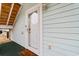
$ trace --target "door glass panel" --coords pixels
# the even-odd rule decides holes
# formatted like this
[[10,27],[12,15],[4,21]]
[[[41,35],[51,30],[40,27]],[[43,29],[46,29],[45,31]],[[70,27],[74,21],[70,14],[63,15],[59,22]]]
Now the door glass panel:
[[37,24],[38,22],[38,14],[39,13],[35,12],[33,13],[32,13],[30,17],[32,25],[33,24]]

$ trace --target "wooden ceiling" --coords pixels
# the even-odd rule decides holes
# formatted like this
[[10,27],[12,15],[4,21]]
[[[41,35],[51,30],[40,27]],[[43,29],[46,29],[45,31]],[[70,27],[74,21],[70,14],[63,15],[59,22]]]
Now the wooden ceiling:
[[0,25],[14,25],[15,21],[16,21],[16,17],[21,6],[20,4],[16,3],[2,3],[1,6],[1,10],[0,21]]

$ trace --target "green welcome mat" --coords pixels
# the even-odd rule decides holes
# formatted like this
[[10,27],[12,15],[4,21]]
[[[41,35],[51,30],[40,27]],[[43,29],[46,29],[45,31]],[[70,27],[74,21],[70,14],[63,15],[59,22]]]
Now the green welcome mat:
[[0,45],[0,56],[20,56],[20,54],[19,54],[21,50],[23,47],[16,43],[12,41],[13,42],[10,42],[3,44]]

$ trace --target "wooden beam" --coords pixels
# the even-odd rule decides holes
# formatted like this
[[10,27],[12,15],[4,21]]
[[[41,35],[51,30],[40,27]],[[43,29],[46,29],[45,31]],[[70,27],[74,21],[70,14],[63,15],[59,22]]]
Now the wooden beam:
[[1,2],[0,4],[0,17],[1,15]]
[[16,19],[19,14],[22,7],[20,4],[20,7],[15,18],[14,22],[13,23],[13,27],[15,25]]
[[9,23],[10,17],[13,9],[14,3],[11,5],[10,13],[9,13],[6,25],[10,24]]

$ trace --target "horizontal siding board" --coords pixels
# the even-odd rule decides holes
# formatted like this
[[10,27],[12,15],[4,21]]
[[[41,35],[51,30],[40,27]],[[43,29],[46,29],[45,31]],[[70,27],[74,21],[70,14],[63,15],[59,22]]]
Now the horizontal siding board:
[[79,40],[79,34],[70,34],[72,35],[68,34],[62,34],[58,33],[60,34],[56,33],[52,33],[54,34],[50,33],[52,34],[46,33],[42,35],[46,36],[47,39],[49,39],[47,37],[51,37],[51,38],[55,37],[62,38],[68,38],[73,39],[76,40],[74,39]]
[[[57,24],[61,24],[68,23],[79,22],[79,20],[75,20],[73,21],[69,21],[57,22],[56,23],[48,22],[48,25],[53,24],[51,25]],[[47,24],[46,23],[46,25],[47,25]]]
[[48,20],[44,21],[44,23],[49,22],[55,23],[60,22],[72,21],[74,21],[79,20],[79,15],[76,15],[76,16],[64,18],[62,18],[60,19],[62,20],[58,19],[53,20],[47,21]]
[[68,21],[56,22],[52,23],[54,22],[47,22],[46,25],[47,23],[52,24],[61,24],[68,23],[79,22],[79,20],[74,20],[72,21]]
[[71,40],[75,41],[79,41],[79,39],[68,38],[67,36],[67,38],[64,36],[65,37],[61,36],[63,37],[55,36],[48,36],[44,35],[46,37],[51,38],[62,39],[69,40],[73,41]]
[[74,33],[77,34],[75,33],[79,34],[79,28],[74,28],[70,29],[72,28],[66,28],[68,29],[64,28],[62,29],[44,29],[44,32],[51,33],[71,33],[72,34]]
[[[60,20],[60,21],[62,20],[64,21],[65,20],[75,19],[75,20],[78,19],[79,14],[75,14],[75,15],[69,15],[69,16],[60,17],[60,19],[57,18],[51,19],[50,17],[49,20],[45,20],[45,19],[43,19],[44,22],[49,22],[49,20],[51,21],[57,21],[57,20]],[[60,19],[62,19],[60,20]],[[52,16],[53,17],[53,16]],[[51,20],[50,20],[51,19]]]
[[78,27],[79,26],[79,22],[74,22],[76,23],[71,22],[73,23],[64,23],[64,25],[62,24],[49,24],[51,23],[47,24],[42,24],[46,26],[44,27],[49,26],[51,25],[53,27],[76,27],[77,26]]

